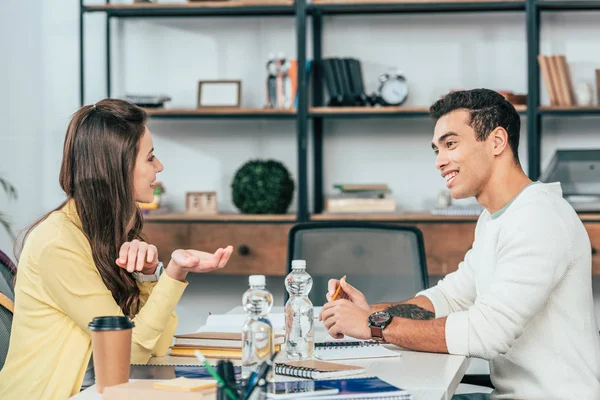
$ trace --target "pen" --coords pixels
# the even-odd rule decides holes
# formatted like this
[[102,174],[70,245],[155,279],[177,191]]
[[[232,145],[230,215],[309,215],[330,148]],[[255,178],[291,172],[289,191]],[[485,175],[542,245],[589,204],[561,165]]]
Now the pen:
[[340,280],[340,284],[339,284],[337,289],[332,297],[331,301],[334,301],[337,297],[340,291],[341,287],[341,280],[345,280],[346,279],[346,275],[344,275]]
[[279,352],[275,351],[271,358],[264,361],[260,366],[252,375],[250,379],[248,384],[248,388],[244,397],[243,396],[243,400],[248,400],[257,386],[261,385],[261,380],[265,379],[266,375],[273,364],[274,360]]
[[212,367],[205,358],[200,351],[196,350],[194,353],[197,359],[201,361],[204,365],[209,373],[219,384],[223,386],[226,393],[228,397],[232,400],[238,400],[238,397],[232,392],[230,388]]

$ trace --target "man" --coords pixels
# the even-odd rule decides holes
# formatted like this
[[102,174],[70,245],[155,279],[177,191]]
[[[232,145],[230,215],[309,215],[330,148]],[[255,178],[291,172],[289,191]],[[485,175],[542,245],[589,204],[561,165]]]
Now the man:
[[[455,272],[449,274],[435,286],[419,293],[413,298],[397,304],[369,305],[363,294],[345,281],[330,280],[326,303],[319,316],[332,337],[340,338],[346,335],[354,338],[384,340],[407,349],[463,355],[489,360],[495,399],[600,399],[600,339],[594,308],[591,283],[591,246],[586,230],[574,210],[563,198],[560,183],[532,182],[522,170],[518,155],[520,119],[514,107],[495,91],[481,89],[450,93],[431,106],[430,113],[436,121],[432,144],[436,157],[435,164],[454,199],[473,197],[485,208],[476,225],[474,242]],[[339,283],[342,290],[334,302],[330,298]]]

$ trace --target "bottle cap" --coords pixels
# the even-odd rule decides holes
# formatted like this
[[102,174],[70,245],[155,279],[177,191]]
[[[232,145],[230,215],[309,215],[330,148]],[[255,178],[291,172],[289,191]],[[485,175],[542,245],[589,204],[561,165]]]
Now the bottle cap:
[[252,286],[265,286],[265,281],[266,283],[265,276],[263,275],[250,275],[249,278],[249,284]]
[[298,268],[305,269],[306,267],[306,261],[304,260],[293,260],[292,263],[292,268]]

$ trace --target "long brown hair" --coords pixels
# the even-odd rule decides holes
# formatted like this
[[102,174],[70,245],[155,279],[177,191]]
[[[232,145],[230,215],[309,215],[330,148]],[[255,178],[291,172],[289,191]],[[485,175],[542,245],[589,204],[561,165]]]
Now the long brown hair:
[[94,104],[82,107],[73,116],[69,124],[66,134],[59,181],[62,188],[68,197],[59,207],[45,215],[28,229],[23,241],[35,226],[44,220],[53,212],[63,207],[69,200],[73,199],[82,224],[82,228],[90,243],[96,268],[113,297],[125,315],[132,317],[137,313],[139,305],[139,288],[130,274],[115,264],[121,246],[124,242],[142,238],[143,219],[134,197],[133,172],[141,138],[146,130],[147,115],[144,110],[126,101],[114,99],[105,99]]

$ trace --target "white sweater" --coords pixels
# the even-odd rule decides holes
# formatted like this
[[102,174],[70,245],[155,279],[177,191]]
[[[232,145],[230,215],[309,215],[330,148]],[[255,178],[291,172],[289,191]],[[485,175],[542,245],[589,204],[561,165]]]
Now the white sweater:
[[588,235],[580,219],[571,206],[563,198],[560,183],[535,183],[524,189],[500,215],[494,218],[487,211],[483,212],[477,223],[474,242],[457,271],[449,274],[435,286],[418,294],[427,296],[434,305],[436,318],[448,316],[446,324],[446,340],[449,353],[490,360],[491,379],[496,388],[491,399],[600,399],[600,338],[594,308],[591,281],[591,247]]

